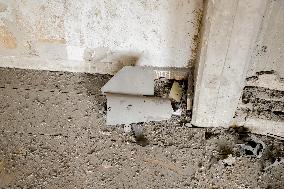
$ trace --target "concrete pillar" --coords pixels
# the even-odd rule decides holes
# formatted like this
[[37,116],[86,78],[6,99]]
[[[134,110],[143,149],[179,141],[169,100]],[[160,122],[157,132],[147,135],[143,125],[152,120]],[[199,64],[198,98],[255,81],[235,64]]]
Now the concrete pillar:
[[219,127],[217,126],[227,127],[231,125],[245,82],[246,75],[249,65],[256,39],[261,25],[267,2],[266,0],[208,0],[206,6],[203,24],[202,38],[199,61],[197,66],[196,75],[195,92],[192,124],[201,127]]

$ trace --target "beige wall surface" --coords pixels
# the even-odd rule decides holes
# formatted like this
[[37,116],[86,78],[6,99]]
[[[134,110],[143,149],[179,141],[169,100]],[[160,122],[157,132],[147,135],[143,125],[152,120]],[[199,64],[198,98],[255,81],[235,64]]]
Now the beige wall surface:
[[98,66],[114,67],[118,64],[133,64],[162,67],[189,67],[195,58],[195,51],[197,43],[197,35],[203,10],[203,0],[103,0],[0,0],[0,66],[40,69],[95,72]]

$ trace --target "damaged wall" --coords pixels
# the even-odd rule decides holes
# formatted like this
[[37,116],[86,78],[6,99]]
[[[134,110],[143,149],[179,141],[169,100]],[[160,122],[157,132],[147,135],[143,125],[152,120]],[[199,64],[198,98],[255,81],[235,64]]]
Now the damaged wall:
[[162,67],[189,67],[195,59],[196,40],[202,13],[203,0],[159,0],[155,1],[149,0],[39,0],[0,0],[0,66],[40,69],[94,72],[100,72],[99,68],[112,70],[118,69],[124,64],[135,64]]

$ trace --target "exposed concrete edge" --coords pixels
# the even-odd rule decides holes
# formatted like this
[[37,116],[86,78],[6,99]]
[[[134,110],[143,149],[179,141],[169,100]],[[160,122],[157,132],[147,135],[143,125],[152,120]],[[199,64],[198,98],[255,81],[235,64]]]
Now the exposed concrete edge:
[[253,133],[270,136],[281,140],[284,140],[284,122],[279,122],[268,120],[253,118],[255,119],[249,118],[248,117],[245,121],[240,119],[238,120],[237,118],[235,121],[236,125],[241,126],[243,126],[247,128]]
[[[89,73],[109,74],[112,75],[116,74],[121,68],[128,65],[123,65],[119,62],[96,62],[98,63],[81,61],[63,60],[54,60],[44,59],[40,57],[29,57],[7,56],[0,56],[0,67],[27,69],[39,70],[56,71],[78,72]],[[169,79],[181,80],[185,80],[188,78],[191,68],[183,68],[161,67],[150,67],[148,68],[154,70],[155,74],[155,78],[159,78],[163,77]]]
[[279,75],[277,74],[265,74],[257,76],[257,79],[253,80],[248,80],[246,86],[252,86],[265,88],[269,89],[274,90],[284,91],[284,82],[282,82]]

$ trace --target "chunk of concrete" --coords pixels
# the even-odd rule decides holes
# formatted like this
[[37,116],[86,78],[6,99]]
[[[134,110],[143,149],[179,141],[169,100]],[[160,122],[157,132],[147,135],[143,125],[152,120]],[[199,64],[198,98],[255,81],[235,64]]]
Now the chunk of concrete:
[[128,124],[153,121],[158,121],[167,120],[171,118],[172,112],[172,108],[171,103],[169,99],[165,99],[153,97],[148,97],[128,95],[114,94],[108,93],[106,94],[107,100],[107,104],[108,108],[107,115],[107,125]]
[[182,93],[182,89],[178,82],[175,81],[172,86],[169,96],[169,98],[173,99],[174,101],[179,102],[181,101]]
[[154,95],[154,71],[144,67],[138,67],[126,66],[121,70],[101,89],[103,93],[115,93],[119,94],[136,95]]

